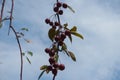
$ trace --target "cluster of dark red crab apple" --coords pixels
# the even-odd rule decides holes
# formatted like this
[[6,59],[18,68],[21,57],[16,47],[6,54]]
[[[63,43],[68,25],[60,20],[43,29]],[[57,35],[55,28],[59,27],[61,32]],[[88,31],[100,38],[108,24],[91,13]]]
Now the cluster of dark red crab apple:
[[[59,62],[55,60],[55,55],[57,54],[58,56],[59,48],[60,47],[64,44],[64,39],[71,34],[70,31],[71,30],[63,29],[62,30],[62,26],[60,22],[55,20],[56,21],[53,21],[48,18],[46,20],[45,18],[45,23],[50,25],[52,28],[53,29],[57,31],[58,31],[55,35],[53,40],[54,40],[51,48],[46,48],[45,51],[50,57],[49,60],[50,65],[47,66],[47,70],[52,71],[53,75],[55,75],[56,77],[58,70],[62,70],[61,71],[65,69],[65,68],[64,64],[57,63]],[[60,8],[65,8],[65,9],[69,6],[65,3],[64,3],[59,2],[55,3],[53,10],[57,15],[62,15],[63,14],[63,10]]]
[[50,57],[49,60],[50,65],[48,67],[47,65],[47,69],[50,71],[52,71],[52,73],[56,76],[57,75],[57,71],[60,70],[61,70],[61,71],[65,69],[65,68],[64,64],[60,64],[57,62],[56,61],[54,57],[55,53],[55,50],[54,50],[47,48],[46,47],[45,52],[49,54]]

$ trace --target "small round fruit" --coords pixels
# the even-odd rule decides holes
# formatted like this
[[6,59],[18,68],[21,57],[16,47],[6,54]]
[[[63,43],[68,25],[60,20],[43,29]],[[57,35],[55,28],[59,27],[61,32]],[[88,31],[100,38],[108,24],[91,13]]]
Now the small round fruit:
[[59,13],[61,16],[63,14],[63,10],[59,10],[58,14]]
[[52,66],[48,66],[47,69],[51,71],[52,70]]
[[59,44],[61,47],[63,45],[63,41],[59,41],[58,45]]
[[62,33],[61,35],[61,39],[64,40],[66,37],[65,33]]
[[56,5],[58,6],[56,7],[61,7],[63,5],[59,2],[58,1]]
[[65,3],[64,2],[62,6],[64,7],[62,8],[67,8],[69,6]]
[[54,12],[58,12],[59,8],[58,7],[54,7],[53,11],[54,9]]
[[57,73],[57,69],[52,69],[52,75],[53,73],[56,77]]
[[50,19],[46,18],[48,19],[45,19],[45,23],[48,24],[50,23]]
[[60,36],[55,36],[55,40],[56,42],[60,40]]
[[52,26],[53,26],[53,22],[50,22],[49,25]]
[[53,57],[55,55],[55,51],[53,49],[49,54],[50,57]]
[[64,64],[60,64],[59,66],[59,70],[61,70],[61,71],[65,69],[65,68]]
[[53,57],[50,57],[49,60],[50,65],[51,64],[55,63],[55,61]]
[[54,25],[51,27],[54,29],[56,29],[56,26]]
[[65,35],[70,35],[70,30],[66,30],[65,33]]
[[45,50],[46,53],[50,53],[51,51],[51,49],[47,48]]
[[55,22],[55,26],[59,26],[59,23],[57,22]]
[[58,63],[54,63],[53,66],[55,68],[56,68],[60,65]]

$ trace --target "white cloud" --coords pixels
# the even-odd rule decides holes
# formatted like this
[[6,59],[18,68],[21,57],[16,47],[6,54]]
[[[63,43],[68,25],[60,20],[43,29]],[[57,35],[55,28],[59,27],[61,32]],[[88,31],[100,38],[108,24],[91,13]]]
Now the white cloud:
[[[97,1],[93,0],[89,1],[90,0],[80,0],[82,1],[76,0],[73,1],[69,0],[70,1],[64,0],[69,4],[75,9],[76,13],[74,14],[69,10],[65,11],[65,16],[62,17],[63,21],[67,21],[71,27],[75,25],[78,26],[78,31],[82,33],[84,35],[85,39],[81,41],[79,38],[74,38],[73,41],[72,45],[67,41],[68,45],[70,50],[71,48],[73,52],[75,52],[77,58],[77,62],[75,63],[70,59],[65,56],[61,55],[61,61],[66,64],[66,70],[60,73],[57,77],[59,79],[68,79],[73,80],[71,79],[78,80],[112,80],[113,74],[115,71],[117,62],[119,65],[119,59],[120,55],[119,52],[120,42],[119,44],[120,39],[119,34],[120,34],[119,29],[120,23],[120,16],[119,14],[115,12],[113,8],[110,8],[113,2],[109,2],[107,1],[100,4],[98,0]],[[25,74],[24,78],[27,79],[36,79],[37,75],[40,73],[39,68],[39,66],[45,63],[47,63],[47,55],[44,55],[44,50],[42,50],[46,47],[49,47],[50,42],[46,39],[47,37],[48,26],[44,24],[44,19],[47,17],[51,16],[52,12],[52,4],[53,0],[49,2],[36,0],[36,1],[29,0],[29,4],[27,0],[25,1],[16,1],[16,7],[15,16],[17,20],[16,24],[17,23],[21,22],[22,26],[24,24],[28,24],[31,26],[35,26],[30,28],[31,29],[30,34],[26,34],[32,39],[33,42],[31,44],[33,45],[25,45],[25,49],[29,49],[34,51],[35,55],[31,58],[32,64],[33,65],[29,65],[26,61],[25,64],[25,69],[24,74]],[[12,72],[13,77],[16,73],[18,77],[19,76],[18,72],[19,62],[18,57],[19,59],[19,56],[15,53],[18,53],[18,49],[15,48],[17,46],[12,46],[16,49],[14,52],[14,49],[11,51],[11,49],[6,51],[5,48],[9,49],[10,45],[4,43],[0,43],[2,46],[0,49],[4,55],[9,51],[11,53],[13,53],[17,56],[14,58],[11,57],[13,56],[7,56],[7,60],[3,55],[1,61],[5,60],[4,62],[8,64],[0,64],[5,66],[1,66],[4,71],[2,69],[2,73],[1,73],[3,77],[1,79],[9,80],[5,77],[11,76],[9,72]],[[16,69],[11,69],[9,70],[8,66],[16,67],[14,68]],[[4,75],[3,72],[7,72],[5,73],[8,75]],[[18,12],[21,15],[17,16]],[[107,5],[107,3],[111,4],[111,5]],[[51,5],[49,6],[44,6],[46,5]],[[116,68],[119,70],[119,67]],[[15,62],[16,64],[15,66],[14,64]],[[13,59],[18,60],[16,61]],[[13,60],[14,63],[12,63]],[[118,5],[117,8],[119,7]],[[16,79],[11,79],[14,80]]]

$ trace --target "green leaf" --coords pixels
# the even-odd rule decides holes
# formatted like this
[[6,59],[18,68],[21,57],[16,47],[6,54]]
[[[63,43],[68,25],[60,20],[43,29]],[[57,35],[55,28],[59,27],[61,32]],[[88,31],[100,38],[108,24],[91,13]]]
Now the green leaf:
[[40,70],[46,70],[48,66],[46,65],[44,65],[40,67]]
[[68,24],[67,22],[65,25],[64,23],[64,27],[67,28]]
[[70,56],[73,61],[76,61],[76,58],[73,52],[69,51],[68,52]]
[[28,31],[29,31],[28,28],[21,28],[21,30]]
[[71,43],[72,43],[72,38],[71,33],[68,37]]
[[54,56],[55,62],[58,62],[59,56],[58,54],[54,54],[56,55]]
[[33,56],[33,53],[30,51],[28,51],[27,54],[31,56]]
[[75,26],[74,25],[72,29],[69,30],[72,31],[77,31],[77,27]]
[[2,28],[2,22],[0,22],[0,28]]
[[67,48],[66,44],[64,43],[63,42],[62,49],[62,50],[66,50]]
[[30,59],[26,56],[26,58],[29,63],[30,65],[31,63]]
[[47,75],[50,71],[51,70],[46,70]]
[[68,5],[68,7],[74,14],[75,12],[72,8],[72,7]]
[[56,33],[55,29],[51,28],[48,33],[49,38],[52,42]]
[[74,31],[71,31],[71,35],[72,34],[82,39],[84,39],[82,35]]
[[42,71],[38,78],[38,80],[40,79],[43,74],[44,74],[45,71],[46,70]]
[[22,55],[25,56],[25,53],[23,51]]

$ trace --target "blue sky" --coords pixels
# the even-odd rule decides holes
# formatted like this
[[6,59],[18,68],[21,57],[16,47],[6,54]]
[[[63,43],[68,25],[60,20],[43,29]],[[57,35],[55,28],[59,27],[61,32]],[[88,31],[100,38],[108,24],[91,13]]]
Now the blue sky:
[[[119,78],[120,72],[120,39],[120,6],[120,0],[62,0],[60,1],[67,2],[76,11],[74,15],[70,10],[66,10],[64,16],[60,16],[63,24],[67,22],[68,22],[70,27],[74,26],[75,24],[78,28],[78,32],[79,32],[84,35],[84,40],[80,40],[79,38],[74,37],[72,45],[69,41],[66,41],[69,46],[69,49],[73,51],[75,53],[77,60],[77,62],[72,62],[72,60],[65,55],[60,55],[60,61],[66,65],[66,69],[62,72],[60,72],[56,78],[56,80],[61,80],[59,79],[68,80],[120,80],[120,76]],[[14,25],[17,30],[18,30],[22,27],[27,27],[29,28],[29,32],[25,33],[26,37],[32,41],[30,44],[25,43],[24,40],[21,40],[24,51],[29,50],[33,51],[34,55],[33,57],[30,57],[32,64],[30,65],[24,58],[24,66],[23,79],[26,80],[37,80],[38,77],[41,71],[39,70],[40,66],[44,64],[48,64],[48,55],[45,55],[44,50],[44,48],[48,47],[52,43],[48,39],[47,32],[49,28],[49,26],[44,23],[44,19],[52,15],[53,13],[52,9],[54,1],[56,0],[25,0],[23,1],[19,0],[15,0],[14,21]],[[8,22],[4,22],[3,28],[1,29],[0,30],[0,64],[0,76],[0,80],[19,80],[20,59],[19,52],[15,38],[12,32],[11,31],[10,36],[7,35],[8,27]],[[41,79],[42,80],[46,80],[52,78],[51,74],[47,75],[43,75]],[[6,10],[7,12],[10,4],[10,0],[6,3]]]

